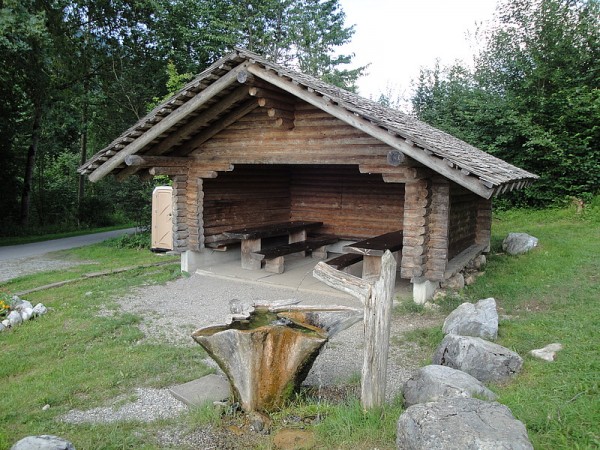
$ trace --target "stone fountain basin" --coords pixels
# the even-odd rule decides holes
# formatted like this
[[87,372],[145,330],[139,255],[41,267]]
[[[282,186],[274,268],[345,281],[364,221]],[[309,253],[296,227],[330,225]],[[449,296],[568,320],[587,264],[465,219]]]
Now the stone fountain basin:
[[277,304],[279,305],[257,305],[245,315],[232,317],[230,323],[202,328],[192,334],[193,339],[202,346],[217,363],[229,379],[234,397],[244,411],[271,411],[280,407],[292,397],[308,374],[322,347],[331,337],[361,320],[363,316],[362,310],[342,306],[320,307]]

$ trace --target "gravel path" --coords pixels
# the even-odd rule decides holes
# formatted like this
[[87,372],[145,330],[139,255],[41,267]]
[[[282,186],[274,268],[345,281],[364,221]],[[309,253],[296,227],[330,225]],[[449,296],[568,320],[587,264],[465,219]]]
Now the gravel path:
[[[324,295],[265,285],[212,277],[208,275],[195,274],[191,277],[179,279],[161,286],[149,286],[140,288],[118,301],[120,310],[137,314],[142,318],[141,327],[147,339],[165,341],[178,346],[199,346],[189,337],[193,331],[204,326],[223,323],[230,312],[229,304],[232,299],[247,303],[296,299],[307,305],[340,305],[361,307],[359,301],[347,295]],[[358,323],[334,336],[322,351],[305,381],[306,385],[322,388],[326,399],[328,395],[340,395],[338,387],[358,378],[362,368],[363,330],[362,324]],[[188,407],[171,396],[166,389],[145,389],[137,388],[132,402],[122,398],[114,399],[107,407],[90,409],[86,411],[74,410],[63,416],[62,420],[75,423],[111,422],[121,420],[151,421],[160,418],[175,417]],[[190,434],[177,427],[157,430],[157,441],[165,447],[174,446],[178,448],[244,448],[240,443],[252,437],[252,432],[241,440],[239,436],[207,426],[199,428]],[[401,346],[391,344],[388,366],[388,379],[386,396],[389,400],[398,395],[403,383],[419,365],[423,356],[415,346],[405,344]],[[409,330],[440,324],[440,317],[411,315],[393,317],[391,340]],[[118,311],[104,310],[100,314],[113,314]],[[217,366],[210,359],[206,362]]]

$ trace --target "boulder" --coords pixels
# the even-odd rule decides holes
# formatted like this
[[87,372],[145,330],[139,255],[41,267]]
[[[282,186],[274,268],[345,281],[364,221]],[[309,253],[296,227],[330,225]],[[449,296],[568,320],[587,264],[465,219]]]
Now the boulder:
[[498,327],[498,316],[496,306],[496,302],[494,298],[480,300],[475,304],[467,303],[463,303],[448,315],[445,320],[443,326],[443,330],[444,334],[455,334],[465,336],[472,336],[492,340],[497,339]]
[[19,297],[14,296],[13,299],[13,309],[20,312],[24,311],[26,309],[31,309],[34,307],[33,306],[29,301],[20,299]]
[[30,436],[22,439],[12,446],[10,450],[75,450],[74,445],[70,442],[57,436],[49,435],[40,435],[36,436]]
[[512,255],[517,255],[525,253],[536,247],[538,243],[538,239],[525,233],[509,233],[507,237],[504,240],[502,246],[502,250]]
[[534,449],[528,438],[526,429],[522,422],[514,418],[509,408],[496,402],[488,402],[471,398],[455,398],[438,402],[434,402],[410,406],[400,417],[397,426],[397,433],[396,444],[397,449],[426,450],[472,450],[481,449],[529,450]]
[[522,369],[523,360],[518,354],[504,347],[477,337],[448,334],[436,350],[432,363],[451,367],[463,371],[483,382],[501,382],[518,373]]
[[455,397],[468,398],[475,396],[479,398],[484,398],[488,400],[496,400],[496,395],[482,384],[479,380],[464,372],[450,367],[438,365],[429,365],[421,368],[410,377],[404,384],[403,390],[404,404],[407,407],[415,404],[433,402]]

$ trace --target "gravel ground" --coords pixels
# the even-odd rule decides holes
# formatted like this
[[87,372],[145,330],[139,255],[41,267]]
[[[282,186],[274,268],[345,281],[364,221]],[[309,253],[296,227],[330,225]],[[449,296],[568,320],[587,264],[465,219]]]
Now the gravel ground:
[[[178,346],[199,346],[189,337],[193,331],[204,326],[224,323],[230,311],[229,302],[234,299],[245,303],[277,301],[288,299],[300,300],[303,305],[342,305],[360,308],[360,303],[350,296],[317,294],[234,280],[225,280],[207,275],[196,274],[188,278],[182,278],[161,286],[149,286],[138,289],[131,294],[119,300],[120,310],[137,314],[142,318],[141,327],[147,339],[165,341]],[[321,390],[323,397],[344,398],[344,393],[338,387],[358,378],[362,366],[363,326],[358,323],[334,336],[322,350],[304,384]],[[112,422],[120,420],[152,421],[158,418],[175,417],[187,408],[170,395],[167,389],[136,389],[134,402],[121,398],[114,399],[107,407],[84,411],[72,410],[62,420],[78,423],[87,422]],[[161,446],[180,448],[246,448],[239,443],[251,438],[251,433],[243,438],[208,426],[190,432],[178,427],[158,430],[156,438]],[[399,393],[403,383],[420,364],[423,356],[414,345],[391,346],[388,364],[388,377],[386,397],[390,400]],[[391,333],[391,339],[413,329],[432,326],[441,322],[440,317],[409,315],[405,316],[394,316]],[[118,311],[104,310],[100,314],[112,314]],[[209,364],[216,366],[212,360],[207,360]]]
[[50,255],[44,255],[8,260],[0,262],[0,282],[4,282],[17,277],[21,276],[45,271],[58,270],[82,264],[89,264],[89,262],[83,261],[70,261],[52,258]]

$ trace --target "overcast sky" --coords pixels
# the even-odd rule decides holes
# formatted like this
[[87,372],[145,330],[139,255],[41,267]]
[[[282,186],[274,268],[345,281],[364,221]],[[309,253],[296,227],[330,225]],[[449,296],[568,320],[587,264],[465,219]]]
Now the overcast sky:
[[474,52],[472,48],[473,43],[467,40],[467,31],[474,31],[477,23],[491,20],[498,0],[339,0],[346,15],[346,25],[355,25],[356,31],[351,43],[343,48],[344,53],[352,52],[356,55],[354,61],[357,66],[371,64],[368,70],[368,75],[358,81],[359,92],[363,97],[377,99],[380,93],[386,91],[386,86],[390,85],[395,94],[408,95],[410,91],[410,81],[417,78],[421,67],[432,67],[436,58],[440,58],[442,64],[449,64],[460,58],[470,64]]

